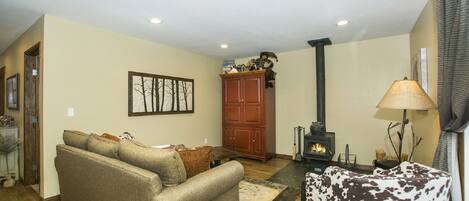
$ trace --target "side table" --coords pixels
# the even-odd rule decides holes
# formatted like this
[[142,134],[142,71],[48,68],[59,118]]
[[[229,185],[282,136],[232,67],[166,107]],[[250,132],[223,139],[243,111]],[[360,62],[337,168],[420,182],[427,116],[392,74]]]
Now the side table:
[[399,161],[391,160],[384,160],[380,161],[374,160],[373,162],[374,166],[380,168],[385,169],[387,169],[385,170],[390,169],[399,165],[400,164]]
[[220,147],[213,147],[212,152],[213,156],[211,164],[210,163],[211,168],[221,165],[221,161],[226,159],[231,160],[234,158],[239,157],[239,155],[237,152],[218,146]]

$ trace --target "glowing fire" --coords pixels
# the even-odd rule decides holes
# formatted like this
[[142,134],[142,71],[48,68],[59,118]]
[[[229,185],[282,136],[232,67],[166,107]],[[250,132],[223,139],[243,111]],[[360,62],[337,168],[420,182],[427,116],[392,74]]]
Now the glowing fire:
[[311,152],[322,153],[326,153],[326,146],[322,144],[318,143],[313,143],[315,144],[311,145]]

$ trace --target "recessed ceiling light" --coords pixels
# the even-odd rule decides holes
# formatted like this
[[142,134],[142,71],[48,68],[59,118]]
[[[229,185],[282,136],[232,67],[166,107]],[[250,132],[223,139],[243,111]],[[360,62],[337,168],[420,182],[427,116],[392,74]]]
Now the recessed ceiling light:
[[156,18],[151,18],[150,21],[151,23],[156,24],[161,24],[162,22],[162,20],[158,18],[154,17]]
[[228,44],[221,44],[220,47],[224,49],[228,48],[229,47]]
[[337,26],[343,26],[348,24],[349,22],[346,20],[341,20],[337,22]]

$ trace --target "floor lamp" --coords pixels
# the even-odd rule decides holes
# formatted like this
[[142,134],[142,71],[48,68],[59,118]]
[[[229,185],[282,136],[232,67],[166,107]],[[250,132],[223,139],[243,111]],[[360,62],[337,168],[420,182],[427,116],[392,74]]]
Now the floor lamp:
[[437,108],[435,104],[428,95],[422,88],[417,81],[413,80],[408,80],[406,76],[403,80],[398,80],[393,82],[393,83],[377,106],[377,108],[384,109],[394,109],[403,110],[402,120],[401,125],[400,132],[398,132],[399,142],[398,154],[398,158],[399,162],[402,162],[402,145],[406,124],[410,123],[407,117],[407,110],[425,110]]

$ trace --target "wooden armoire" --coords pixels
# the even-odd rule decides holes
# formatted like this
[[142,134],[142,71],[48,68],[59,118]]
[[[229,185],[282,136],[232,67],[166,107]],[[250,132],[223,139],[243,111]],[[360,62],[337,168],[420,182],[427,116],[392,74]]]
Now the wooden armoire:
[[223,95],[222,94],[223,116],[223,147],[238,152],[244,157],[265,161],[273,157],[275,153],[275,88],[266,88],[265,77],[265,70],[254,71],[220,75],[222,79]]

